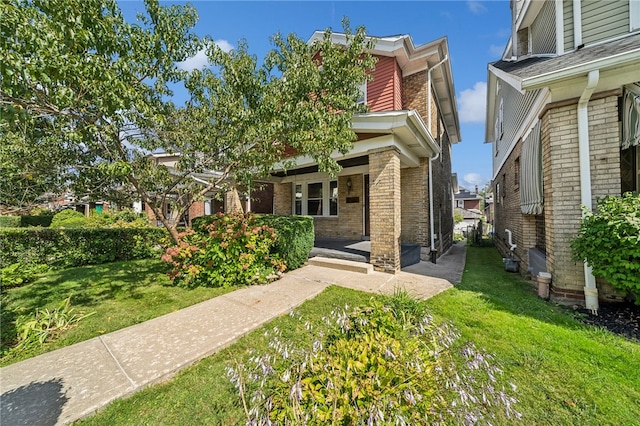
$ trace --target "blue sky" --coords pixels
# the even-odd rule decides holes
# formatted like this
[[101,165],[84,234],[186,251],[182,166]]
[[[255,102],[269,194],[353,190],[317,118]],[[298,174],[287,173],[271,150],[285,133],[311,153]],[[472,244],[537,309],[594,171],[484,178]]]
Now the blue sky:
[[[224,48],[234,48],[240,39],[246,39],[250,52],[262,59],[271,46],[269,37],[278,32],[285,34],[294,33],[303,40],[309,39],[314,31],[330,28],[337,32],[342,30],[342,17],[349,17],[352,29],[363,25],[371,36],[410,34],[416,46],[444,36],[448,38],[458,110],[460,116],[462,141],[453,146],[452,172],[457,173],[460,185],[473,190],[476,184],[481,188],[490,180],[492,167],[491,144],[484,144],[484,123],[486,95],[487,64],[498,59],[508,40],[510,32],[510,9],[508,0],[479,1],[475,0],[421,1],[191,1],[198,11],[199,19],[194,31],[201,36],[208,35]],[[143,1],[121,0],[119,4],[126,18],[133,20],[137,11],[144,11]],[[196,57],[186,66],[197,66],[204,57]]]

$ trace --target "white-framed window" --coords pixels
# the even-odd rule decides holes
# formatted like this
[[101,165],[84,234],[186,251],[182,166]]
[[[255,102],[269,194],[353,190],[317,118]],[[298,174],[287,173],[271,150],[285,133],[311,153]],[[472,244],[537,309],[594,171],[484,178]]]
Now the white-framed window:
[[314,181],[295,183],[294,189],[293,214],[298,215],[323,216],[338,216],[338,185],[336,180],[324,180],[322,181]]
[[630,27],[630,31],[634,31],[640,29],[640,0],[629,0]]
[[365,104],[366,106],[367,96],[367,81],[364,81],[361,85],[360,83],[359,89],[360,95],[356,103],[359,104]]

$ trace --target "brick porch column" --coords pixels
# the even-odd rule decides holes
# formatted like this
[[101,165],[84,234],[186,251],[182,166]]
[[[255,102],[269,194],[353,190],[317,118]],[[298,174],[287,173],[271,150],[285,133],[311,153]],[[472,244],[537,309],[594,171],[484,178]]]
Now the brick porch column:
[[374,269],[382,272],[395,273],[401,270],[400,253],[401,213],[401,178],[399,152],[396,148],[386,148],[379,150],[369,151],[370,195],[370,232],[371,248],[370,263],[374,264]]
[[238,193],[235,188],[225,193],[225,212],[228,213],[243,212],[242,204]]

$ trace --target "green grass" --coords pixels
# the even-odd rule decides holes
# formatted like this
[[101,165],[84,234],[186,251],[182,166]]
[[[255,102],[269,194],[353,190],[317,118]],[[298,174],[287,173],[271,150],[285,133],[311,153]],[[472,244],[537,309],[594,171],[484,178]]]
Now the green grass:
[[[166,266],[158,260],[141,260],[137,261],[118,262],[49,272],[33,283],[17,288],[3,290],[0,312],[2,320],[1,334],[3,345],[3,355],[0,359],[0,366],[3,366],[157,317],[225,293],[231,289],[210,288],[185,289],[168,285],[169,281],[165,274]],[[95,313],[61,334],[60,338],[37,349],[21,351],[6,351],[7,347],[15,340],[16,332],[14,322],[19,315],[33,314],[37,308],[56,308],[66,297],[71,297],[71,306],[75,313]]]
[[[506,377],[517,385],[517,409],[524,415],[518,424],[533,425],[637,425],[640,417],[640,344],[582,324],[575,320],[569,311],[538,299],[530,284],[517,275],[505,272],[499,254],[492,248],[469,247],[465,272],[461,284],[427,301],[436,319],[452,321],[466,339],[493,354],[504,368]],[[185,370],[168,382],[148,388],[127,399],[116,401],[95,416],[81,421],[82,425],[183,424],[205,424],[240,425],[246,422],[234,388],[225,376],[225,367],[242,358],[252,349],[262,350],[266,347],[265,330],[277,325],[289,339],[304,339],[306,331],[301,322],[289,316],[284,316],[245,337],[230,347]],[[306,320],[317,321],[335,307],[366,304],[372,295],[336,287],[331,287],[313,300],[307,302],[297,310]]]

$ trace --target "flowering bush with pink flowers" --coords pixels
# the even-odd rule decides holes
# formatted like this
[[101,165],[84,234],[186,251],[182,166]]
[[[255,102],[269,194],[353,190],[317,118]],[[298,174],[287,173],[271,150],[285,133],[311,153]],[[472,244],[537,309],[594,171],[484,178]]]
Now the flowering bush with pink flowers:
[[206,233],[197,233],[191,230],[182,233],[180,244],[167,249],[161,259],[171,265],[168,275],[175,284],[187,287],[205,286],[210,287],[224,287],[265,283],[279,277],[287,266],[278,256],[271,253],[271,249],[277,238],[274,229],[266,225],[257,225],[254,215],[238,213],[226,214],[218,213],[217,219],[205,226]]

